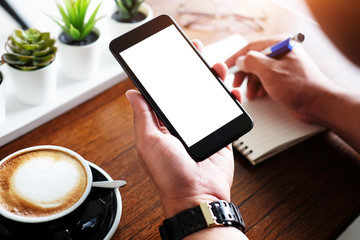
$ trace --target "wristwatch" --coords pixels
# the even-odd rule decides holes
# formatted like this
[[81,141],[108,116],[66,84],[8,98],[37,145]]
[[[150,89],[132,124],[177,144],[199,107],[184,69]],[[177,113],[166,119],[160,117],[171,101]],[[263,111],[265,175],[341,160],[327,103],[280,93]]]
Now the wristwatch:
[[245,231],[245,225],[242,217],[239,210],[233,203],[221,200],[213,202],[203,203],[198,206],[186,210],[179,213],[173,217],[169,219],[164,219],[163,224],[159,227],[161,238],[164,240],[176,240],[184,238],[184,237],[202,229],[209,227],[218,226],[233,226]]

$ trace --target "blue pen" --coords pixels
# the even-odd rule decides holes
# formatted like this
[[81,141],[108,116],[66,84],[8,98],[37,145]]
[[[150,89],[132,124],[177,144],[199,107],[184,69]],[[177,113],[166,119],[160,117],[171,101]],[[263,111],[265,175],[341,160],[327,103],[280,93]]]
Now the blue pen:
[[[293,48],[295,42],[299,42],[300,43],[304,41],[305,37],[305,35],[301,33],[298,33],[292,37],[285,40],[265,49],[260,52],[262,53],[269,57],[274,58],[280,58],[291,51]],[[235,74],[235,73],[240,71],[240,69],[236,66],[234,66],[230,68],[229,67],[228,74]]]

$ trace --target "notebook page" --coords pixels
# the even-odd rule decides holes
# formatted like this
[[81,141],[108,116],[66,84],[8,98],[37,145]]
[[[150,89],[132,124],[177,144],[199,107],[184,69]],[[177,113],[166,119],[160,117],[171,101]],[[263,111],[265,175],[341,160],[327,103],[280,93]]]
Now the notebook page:
[[234,143],[234,147],[241,151],[250,161],[261,161],[260,157],[269,157],[279,152],[280,151],[293,145],[299,141],[311,136],[322,129],[318,126],[312,125],[301,122],[291,115],[291,113],[283,106],[275,102],[268,97],[261,99],[255,99],[251,101],[244,100],[243,105],[253,119],[254,123],[254,128],[247,134],[243,136]]
[[[241,152],[254,164],[263,160],[317,133],[323,129],[318,126],[303,123],[299,121],[283,106],[275,102],[268,97],[250,101],[243,97],[242,105],[253,119],[254,125],[253,129],[238,140],[233,143],[234,147]],[[223,61],[248,43],[242,36],[236,34],[231,36],[206,47],[203,55],[210,65],[219,61]],[[225,82],[229,89],[231,89],[233,76],[229,74]],[[245,97],[246,84],[242,84],[241,91]]]

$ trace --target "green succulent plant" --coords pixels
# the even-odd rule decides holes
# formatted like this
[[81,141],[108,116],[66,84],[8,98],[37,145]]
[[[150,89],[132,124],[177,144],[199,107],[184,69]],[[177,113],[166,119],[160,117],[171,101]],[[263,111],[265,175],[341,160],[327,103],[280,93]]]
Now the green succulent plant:
[[56,4],[59,11],[61,15],[61,18],[54,17],[50,16],[62,29],[66,34],[76,41],[80,41],[86,38],[93,29],[97,21],[103,17],[95,18],[101,5],[101,3],[97,5],[95,9],[92,13],[87,22],[85,19],[91,0],[63,0],[64,8],[57,0]]
[[55,46],[55,40],[50,38],[50,32],[41,32],[32,28],[25,31],[19,29],[15,29],[9,37],[5,45],[6,52],[2,56],[2,61],[7,63],[13,67],[22,70],[26,71],[35,70],[46,66],[53,62],[55,58],[57,50]]
[[139,8],[142,3],[145,1],[143,0],[115,0],[115,2],[118,8],[118,10],[121,15],[123,20],[130,20],[134,18],[138,13]]

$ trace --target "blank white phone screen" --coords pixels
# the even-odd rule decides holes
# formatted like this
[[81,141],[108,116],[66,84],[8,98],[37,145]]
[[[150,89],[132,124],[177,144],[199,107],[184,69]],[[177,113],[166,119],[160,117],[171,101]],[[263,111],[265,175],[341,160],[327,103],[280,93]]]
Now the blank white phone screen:
[[174,26],[172,25],[166,28],[119,53],[133,72],[157,104],[185,142],[189,148],[194,144],[237,117],[243,113],[205,65]]

